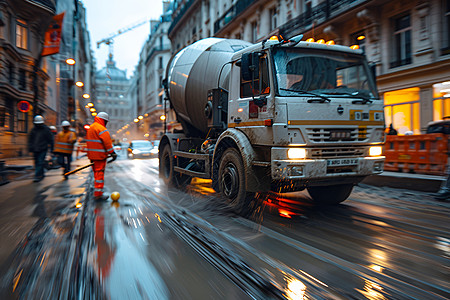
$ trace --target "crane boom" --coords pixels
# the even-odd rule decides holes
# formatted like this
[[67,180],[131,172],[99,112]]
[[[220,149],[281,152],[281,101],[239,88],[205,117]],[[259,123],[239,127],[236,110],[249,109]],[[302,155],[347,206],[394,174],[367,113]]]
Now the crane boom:
[[123,28],[118,30],[117,32],[111,34],[110,36],[99,41],[97,41],[97,48],[99,48],[102,43],[105,43],[107,45],[111,45],[113,42],[113,38],[125,33],[138,27],[149,22],[149,20],[147,19],[142,21],[142,20]]

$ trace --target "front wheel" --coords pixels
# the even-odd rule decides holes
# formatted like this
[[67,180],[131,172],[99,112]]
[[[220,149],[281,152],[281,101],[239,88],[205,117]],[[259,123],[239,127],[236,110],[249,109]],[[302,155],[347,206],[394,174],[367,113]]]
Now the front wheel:
[[246,191],[246,181],[245,172],[242,159],[238,151],[234,148],[230,148],[225,151],[220,161],[218,179],[218,187],[221,194],[226,198],[228,203],[234,211],[240,214],[247,214],[249,209],[250,202],[254,195],[254,193],[250,193]]
[[353,188],[353,184],[341,184],[343,185],[320,186],[309,187],[307,188],[310,195],[316,204],[323,205],[333,205],[338,204],[342,202],[348,198],[351,193]]

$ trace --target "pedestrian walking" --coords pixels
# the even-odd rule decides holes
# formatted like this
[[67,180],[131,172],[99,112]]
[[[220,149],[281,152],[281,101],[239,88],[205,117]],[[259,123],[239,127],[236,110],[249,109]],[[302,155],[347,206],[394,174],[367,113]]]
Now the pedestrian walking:
[[72,155],[74,144],[76,141],[76,133],[70,130],[70,123],[67,121],[63,121],[61,125],[63,129],[56,136],[55,143],[54,152],[58,157],[58,164],[64,168],[63,175],[66,180],[69,177],[64,174],[70,171],[71,163],[72,159]]
[[34,182],[38,182],[42,180],[45,176],[44,165],[45,159],[47,152],[50,147],[50,153],[53,152],[54,142],[53,135],[48,127],[44,123],[44,118],[40,115],[36,115],[33,121],[34,125],[33,129],[32,129],[28,138],[28,150],[33,153],[34,158],[35,170],[35,175]]
[[109,118],[108,114],[105,112],[100,112],[95,118],[93,123],[88,130],[86,135],[87,151],[88,157],[93,164],[94,180],[94,197],[96,201],[103,201],[108,199],[108,196],[103,195],[104,179],[104,174],[108,155],[112,155],[113,161],[117,158],[117,154],[114,151],[110,134],[106,128]]

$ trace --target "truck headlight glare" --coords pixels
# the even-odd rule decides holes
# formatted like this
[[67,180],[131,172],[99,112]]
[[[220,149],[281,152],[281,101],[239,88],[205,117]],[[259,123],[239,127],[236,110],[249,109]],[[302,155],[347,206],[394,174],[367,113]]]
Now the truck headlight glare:
[[306,158],[306,149],[302,148],[290,148],[287,153],[289,159],[302,159]]
[[382,147],[380,146],[373,146],[369,148],[369,156],[381,156],[382,154]]

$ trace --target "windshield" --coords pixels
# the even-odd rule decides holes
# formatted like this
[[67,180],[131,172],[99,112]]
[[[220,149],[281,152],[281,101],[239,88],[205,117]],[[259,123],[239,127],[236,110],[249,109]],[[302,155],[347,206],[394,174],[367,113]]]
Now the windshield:
[[149,141],[135,141],[134,143],[133,141],[131,147],[135,149],[137,148],[141,149],[142,148],[151,148],[152,146],[151,142]]
[[349,53],[327,51],[297,48],[274,48],[274,59],[279,96],[296,96],[300,93],[309,94],[316,94],[343,95],[371,100],[378,99],[378,96],[372,76],[370,71],[362,56]]

